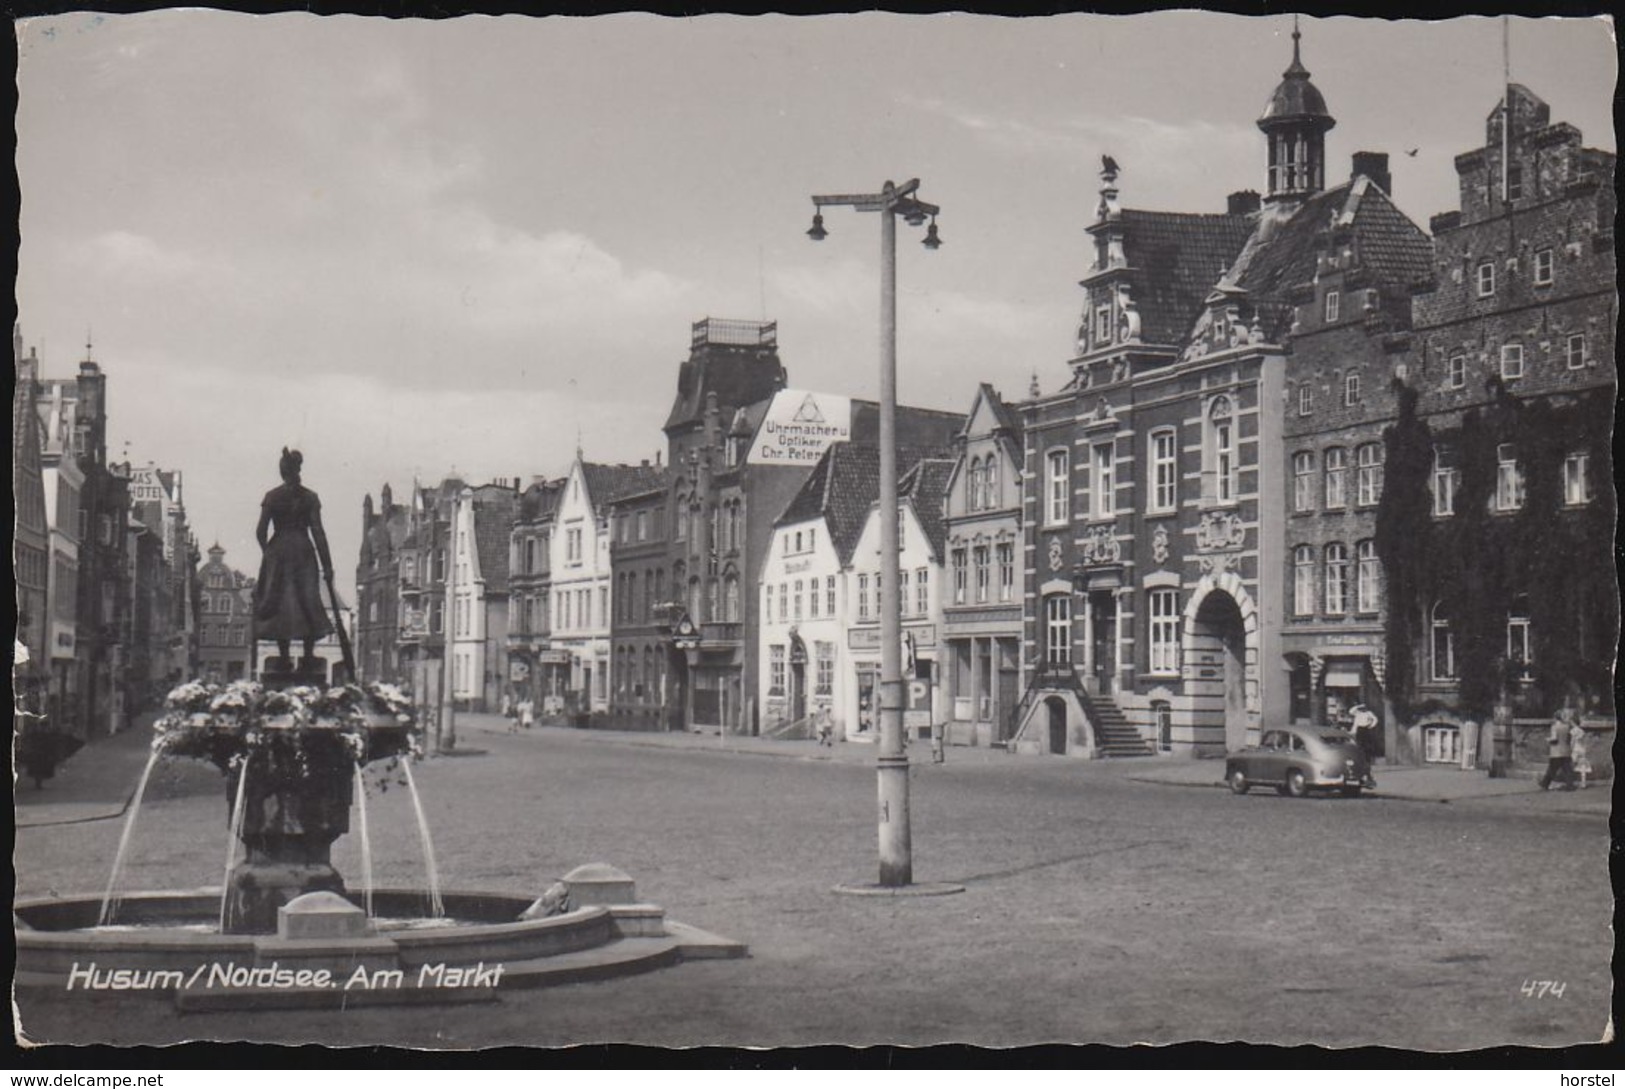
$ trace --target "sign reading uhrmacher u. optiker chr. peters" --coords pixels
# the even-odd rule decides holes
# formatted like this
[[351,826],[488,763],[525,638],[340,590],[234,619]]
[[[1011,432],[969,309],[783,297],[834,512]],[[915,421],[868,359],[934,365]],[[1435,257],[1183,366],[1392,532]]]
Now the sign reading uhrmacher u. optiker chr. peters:
[[760,425],[748,460],[749,464],[778,465],[814,465],[832,443],[850,440],[851,434],[851,399],[843,396],[785,389],[775,394]]

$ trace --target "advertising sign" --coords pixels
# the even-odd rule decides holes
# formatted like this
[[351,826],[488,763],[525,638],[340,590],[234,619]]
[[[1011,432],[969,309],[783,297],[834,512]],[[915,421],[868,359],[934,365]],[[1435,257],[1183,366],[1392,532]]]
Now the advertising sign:
[[774,397],[758,430],[753,447],[747,460],[749,464],[812,466],[832,443],[849,440],[851,436],[851,399],[843,396],[788,389],[779,391]]

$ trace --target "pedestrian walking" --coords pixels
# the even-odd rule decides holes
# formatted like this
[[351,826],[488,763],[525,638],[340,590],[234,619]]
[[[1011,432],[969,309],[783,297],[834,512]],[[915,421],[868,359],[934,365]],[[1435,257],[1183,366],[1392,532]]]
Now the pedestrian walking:
[[1548,790],[1554,778],[1561,776],[1565,790],[1574,790],[1574,769],[1572,757],[1572,736],[1569,710],[1565,708],[1558,711],[1551,724],[1548,737],[1549,750],[1548,767],[1539,782],[1542,790]]
[[817,721],[817,739],[820,747],[833,747],[833,725],[831,712],[828,708],[824,708],[819,711]]
[[1573,771],[1578,774],[1581,789],[1589,788],[1588,777],[1593,769],[1588,757],[1586,732],[1580,722],[1577,714],[1570,712],[1570,723],[1571,757]]
[[534,722],[534,701],[527,695],[518,705],[518,720],[521,727],[526,730],[532,729]]

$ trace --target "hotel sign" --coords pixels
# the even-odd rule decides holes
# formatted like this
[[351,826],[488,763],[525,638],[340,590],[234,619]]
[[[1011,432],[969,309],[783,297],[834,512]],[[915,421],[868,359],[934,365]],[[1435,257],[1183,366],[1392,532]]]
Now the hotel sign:
[[167,503],[170,497],[160,480],[156,468],[147,467],[133,470],[129,490],[130,496],[133,502],[152,502]]
[[849,397],[796,390],[781,390],[774,396],[759,428],[747,462],[751,464],[780,465],[814,465],[831,444],[851,438],[851,401]]

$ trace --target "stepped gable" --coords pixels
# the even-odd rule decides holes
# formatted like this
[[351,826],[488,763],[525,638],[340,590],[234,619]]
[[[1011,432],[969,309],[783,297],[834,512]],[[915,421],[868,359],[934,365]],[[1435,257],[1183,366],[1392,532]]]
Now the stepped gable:
[[1286,220],[1263,219],[1227,278],[1245,291],[1259,314],[1266,338],[1277,342],[1291,327],[1294,291],[1309,290],[1316,273],[1318,256],[1334,244],[1333,234],[1345,234],[1358,263],[1374,282],[1407,286],[1424,283],[1431,277],[1432,241],[1397,208],[1379,186],[1362,176],[1312,196]]
[[1153,344],[1177,344],[1183,339],[1202,310],[1206,299],[1221,272],[1232,265],[1255,229],[1256,217],[1245,215],[1160,212],[1124,208],[1120,214],[1124,250],[1131,270],[1128,277],[1132,299],[1141,319],[1141,340]]
[[934,558],[941,561],[945,554],[945,499],[956,464],[952,458],[921,458],[899,482],[900,497],[911,503],[924,533],[931,546]]
[[472,497],[475,540],[481,575],[484,580],[486,595],[505,594],[508,588],[511,533],[518,505],[517,493],[511,488],[503,485],[490,484],[474,488]]

